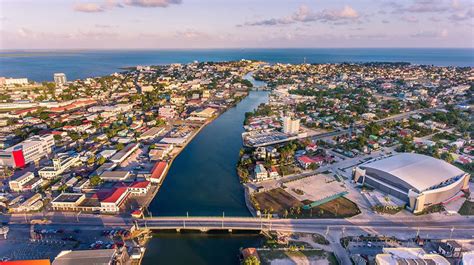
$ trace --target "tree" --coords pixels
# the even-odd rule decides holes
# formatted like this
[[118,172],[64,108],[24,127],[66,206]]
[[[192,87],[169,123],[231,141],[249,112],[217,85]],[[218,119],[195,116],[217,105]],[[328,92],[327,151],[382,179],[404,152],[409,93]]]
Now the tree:
[[99,165],[103,165],[106,161],[106,158],[101,156],[97,161],[98,166]]
[[441,156],[442,159],[449,163],[452,163],[454,160],[453,156],[449,153],[445,152],[446,153],[442,153]]
[[89,165],[93,165],[95,161],[95,156],[91,156],[87,161],[87,162]]
[[90,180],[90,185],[94,187],[98,186],[103,183],[103,180],[97,175],[95,175],[91,177]]
[[244,260],[243,265],[259,265],[261,264],[257,257],[253,256],[249,256]]
[[119,143],[116,145],[116,149],[119,151],[123,149],[124,148],[124,144],[123,143]]

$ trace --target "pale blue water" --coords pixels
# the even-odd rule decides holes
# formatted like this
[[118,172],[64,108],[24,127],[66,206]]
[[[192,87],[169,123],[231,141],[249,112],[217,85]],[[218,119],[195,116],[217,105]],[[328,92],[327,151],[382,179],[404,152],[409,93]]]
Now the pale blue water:
[[52,80],[54,72],[65,72],[69,79],[74,79],[105,75],[120,71],[120,67],[140,65],[179,63],[187,63],[195,61],[224,61],[246,59],[262,60],[271,63],[303,63],[305,56],[308,63],[372,62],[379,61],[390,62],[409,62],[415,64],[423,64],[443,66],[474,66],[474,49],[438,49],[418,48],[402,49],[398,48],[388,49],[383,48],[333,49],[329,48],[325,49],[320,48],[316,49],[238,49],[164,50],[72,50],[50,51],[43,50],[23,51],[0,51],[0,76],[15,77],[26,77],[32,80],[39,81]]

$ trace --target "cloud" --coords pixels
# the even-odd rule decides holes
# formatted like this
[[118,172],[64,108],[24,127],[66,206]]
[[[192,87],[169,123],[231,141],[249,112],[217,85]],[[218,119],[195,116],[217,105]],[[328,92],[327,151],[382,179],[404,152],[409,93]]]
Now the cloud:
[[407,5],[403,5],[398,2],[390,2],[386,4],[388,7],[393,9],[391,13],[439,13],[447,11],[450,7],[450,5],[447,5],[444,1],[440,0],[416,0],[411,4]]
[[177,4],[181,4],[182,2],[182,0],[125,0],[125,4],[132,6],[143,7],[167,7],[170,5]]
[[116,27],[117,26],[114,26],[106,24],[95,24],[94,27],[97,28],[102,28],[104,29]]
[[418,23],[419,21],[417,17],[413,16],[405,16],[400,19],[402,20],[409,23]]
[[78,12],[93,13],[97,13],[102,12],[116,8],[123,8],[124,5],[140,7],[167,7],[172,4],[181,4],[182,0],[123,0],[123,2],[119,2],[115,0],[106,0],[99,4],[97,3],[84,3],[76,4],[73,9]]
[[442,30],[438,32],[436,31],[423,31],[416,33],[410,35],[410,37],[415,38],[423,38],[434,39],[447,38],[449,34],[448,30],[446,29],[442,29]]
[[73,9],[78,12],[92,13],[103,12],[106,10],[101,6],[95,3],[82,3],[80,4],[76,4]]
[[469,7],[459,11],[454,12],[449,18],[452,21],[460,21],[469,20],[474,18],[474,6],[471,6]]
[[174,35],[174,37],[179,38],[192,39],[205,38],[209,38],[210,36],[206,33],[201,32],[196,30],[190,29],[186,29],[188,30],[181,31],[177,31]]
[[240,27],[243,26],[266,26],[283,25],[292,24],[300,22],[303,23],[320,21],[323,22],[333,22],[333,24],[341,24],[341,22],[346,22],[353,21],[359,18],[360,14],[356,10],[351,7],[347,5],[340,9],[324,10],[317,12],[312,11],[308,6],[302,4],[297,11],[290,15],[285,17],[277,18],[273,18],[252,22],[247,22],[242,25],[236,25]]

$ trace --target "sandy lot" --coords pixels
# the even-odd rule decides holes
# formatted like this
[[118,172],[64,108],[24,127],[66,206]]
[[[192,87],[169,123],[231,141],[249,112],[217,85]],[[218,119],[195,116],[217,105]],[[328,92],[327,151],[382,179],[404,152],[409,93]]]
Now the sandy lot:
[[[287,192],[297,199],[301,201],[307,200],[312,201],[317,201],[341,192],[346,191],[344,184],[335,180],[334,177],[321,174],[316,175],[304,178],[294,181],[283,184],[286,186],[285,191]],[[303,191],[302,195],[297,193]]]

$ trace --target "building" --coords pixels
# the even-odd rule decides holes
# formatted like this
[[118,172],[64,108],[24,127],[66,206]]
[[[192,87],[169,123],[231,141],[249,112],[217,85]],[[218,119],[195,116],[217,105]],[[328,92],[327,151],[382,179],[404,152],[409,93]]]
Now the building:
[[209,107],[199,111],[195,111],[190,115],[203,118],[210,118],[214,116],[217,110]]
[[111,157],[110,160],[115,163],[121,163],[129,156],[140,147],[138,143],[130,143],[121,150]]
[[262,164],[257,164],[254,169],[254,173],[255,179],[256,182],[263,181],[269,179],[267,170],[265,168]]
[[299,131],[300,124],[300,120],[298,119],[294,119],[294,121],[291,117],[287,116],[285,117],[283,117],[283,132],[287,134],[297,134]]
[[55,73],[54,76],[54,81],[56,85],[57,86],[61,86],[67,83],[66,75],[63,73]]
[[128,186],[128,188],[131,194],[134,195],[142,196],[147,194],[151,187],[151,182],[149,181],[135,181]]
[[408,153],[401,153],[392,156],[366,162],[353,169],[353,180],[357,183],[371,186],[381,191],[406,201],[409,209],[416,213],[423,211],[426,207],[447,202],[459,196],[463,195],[463,191],[469,191],[469,174],[450,164],[442,160],[420,154]]
[[23,202],[19,202],[9,207],[9,211],[14,213],[25,212],[37,211],[41,209],[43,206],[42,195],[38,193],[37,193],[32,196]]
[[443,257],[437,254],[429,254],[425,253],[423,249],[419,248],[383,248],[383,254],[377,254],[375,258],[375,263],[378,265],[387,265],[410,264],[450,265],[449,261]]
[[62,193],[54,199],[51,203],[53,210],[60,211],[76,211],[78,208],[80,204],[85,198],[85,194],[79,193]]
[[12,180],[9,181],[9,185],[10,189],[11,190],[15,192],[21,192],[30,190],[34,190],[37,187],[42,184],[42,180],[39,178],[35,177],[33,173],[31,172],[27,172],[21,175],[20,175]]
[[49,135],[38,136],[34,136],[29,138],[24,141],[6,149],[0,152],[0,166],[13,167],[20,168],[31,162],[39,161],[42,158],[50,154],[54,145],[54,139],[53,135],[49,134]]
[[126,187],[119,187],[114,189],[109,193],[102,199],[101,198],[100,204],[101,208],[100,211],[106,213],[117,213],[120,211],[120,207],[124,204],[130,194],[130,190]]
[[55,265],[70,265],[74,264],[89,265],[101,265],[124,264],[128,264],[129,260],[129,257],[125,249],[97,249],[95,250],[68,250],[62,251],[57,255],[52,264]]
[[170,105],[165,105],[167,106],[160,107],[158,111],[159,115],[160,118],[169,119],[173,119],[177,114],[177,112],[174,106]]
[[47,179],[53,179],[55,178],[67,170],[71,167],[79,163],[80,161],[79,155],[74,153],[75,154],[64,154],[60,156],[56,157],[52,160],[54,166],[50,166],[44,167],[38,171],[39,176],[42,178]]
[[18,85],[22,86],[23,85],[27,85],[28,83],[28,79],[26,78],[2,78],[0,82],[0,84],[7,86],[13,86]]
[[140,140],[148,140],[153,139],[157,137],[164,131],[164,127],[152,127],[143,133],[137,138]]
[[452,240],[449,240],[445,242],[441,242],[438,246],[438,253],[439,253],[445,257],[449,257],[460,258],[462,255],[462,245],[457,242]]
[[118,170],[114,171],[104,171],[100,176],[100,177],[103,181],[110,182],[119,182],[126,181],[129,179],[130,175],[130,171],[122,170]]
[[160,183],[163,179],[165,173],[168,167],[168,164],[164,161],[160,161],[156,163],[151,171],[150,180],[153,183]]
[[171,153],[174,147],[174,145],[172,144],[165,144],[157,143],[159,144],[155,144],[154,148],[149,151],[150,160],[164,160],[167,155]]
[[269,178],[272,179],[276,179],[280,178],[280,175],[277,170],[275,166],[270,166],[272,167],[268,170]]

